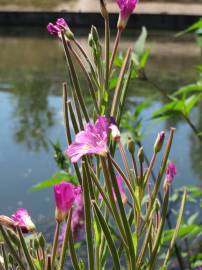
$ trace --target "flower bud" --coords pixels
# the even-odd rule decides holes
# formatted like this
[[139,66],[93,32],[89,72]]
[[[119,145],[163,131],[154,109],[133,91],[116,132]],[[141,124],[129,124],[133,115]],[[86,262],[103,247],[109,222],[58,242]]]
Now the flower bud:
[[118,5],[120,10],[119,15],[119,19],[117,24],[117,28],[120,30],[122,30],[126,27],[128,20],[132,13],[135,8],[138,1],[136,0],[118,0],[116,1]]
[[164,191],[166,191],[168,187],[172,184],[174,177],[176,174],[176,167],[170,160],[169,162],[166,169],[166,175],[164,183]]
[[140,163],[143,163],[144,161],[144,154],[143,147],[141,147],[138,152],[138,158]]
[[40,246],[39,243],[38,239],[36,237],[34,240],[34,249],[37,250],[38,250]]
[[156,199],[155,202],[155,210],[158,211],[159,211],[161,207],[160,203],[158,199]]
[[132,154],[134,154],[135,150],[135,143],[133,139],[129,137],[128,138],[128,151]]
[[11,230],[7,230],[7,232],[9,236],[9,237],[16,246],[20,246],[21,245],[20,240],[18,236],[15,232]]
[[94,25],[93,27],[92,25],[91,30],[92,37],[95,43],[97,43],[99,40],[99,35],[96,27]]
[[93,36],[91,32],[90,32],[88,36],[88,45],[91,47],[93,47],[93,42],[94,44],[93,37]]
[[41,234],[40,232],[38,236],[39,244],[42,249],[45,248],[45,239],[42,233]]
[[103,18],[107,19],[105,18],[108,18],[108,12],[106,6],[105,0],[100,0],[100,4],[101,16],[102,14]]
[[162,132],[158,133],[156,141],[154,145],[154,152],[157,153],[161,151],[162,146],[164,142],[165,137],[165,133],[164,131],[160,131]]

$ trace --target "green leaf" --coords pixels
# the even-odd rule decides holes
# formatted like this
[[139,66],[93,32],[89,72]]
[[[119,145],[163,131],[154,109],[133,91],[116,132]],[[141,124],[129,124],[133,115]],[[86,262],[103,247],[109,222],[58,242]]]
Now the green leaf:
[[195,213],[188,218],[187,223],[189,225],[191,225],[195,223],[195,221],[197,218],[199,214],[199,212],[197,212]]
[[175,242],[177,238],[181,223],[183,216],[185,205],[187,192],[185,188],[184,193],[182,199],[180,208],[178,217],[175,229],[169,246],[163,266],[166,268],[167,265],[173,249]]
[[186,113],[189,114],[192,109],[199,101],[202,97],[202,94],[198,94],[200,95],[193,95],[186,100],[185,105],[186,109]]
[[147,30],[143,25],[141,33],[138,39],[135,44],[134,49],[135,53],[139,58],[144,54],[145,50],[145,43],[147,38],[148,32],[147,34]]
[[100,225],[102,228],[104,234],[106,238],[107,243],[113,259],[115,269],[118,270],[120,270],[121,269],[119,261],[119,257],[117,251],[117,249],[115,245],[111,236],[111,234],[108,226],[104,218],[95,201],[93,201],[93,208],[96,215],[99,221]]
[[177,34],[176,36],[178,37],[186,33],[194,31],[198,29],[202,28],[202,18],[200,19],[195,23],[193,24],[189,27],[183,31]]
[[36,191],[47,188],[52,187],[54,185],[59,183],[63,181],[69,182],[73,184],[77,185],[78,183],[75,176],[70,175],[67,173],[63,171],[59,172],[58,172],[55,174],[49,179],[39,183],[35,185],[31,188],[32,191]]
[[199,83],[195,83],[197,84],[190,84],[182,87],[177,91],[174,93],[174,97],[175,96],[183,94],[187,94],[191,92],[199,92],[197,91],[201,92],[202,90],[202,85]]

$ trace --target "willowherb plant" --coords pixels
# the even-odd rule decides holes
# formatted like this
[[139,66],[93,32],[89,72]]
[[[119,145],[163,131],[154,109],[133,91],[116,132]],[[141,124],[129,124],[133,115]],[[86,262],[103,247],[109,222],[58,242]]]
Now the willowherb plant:
[[[153,147],[153,155],[147,169],[144,163],[145,155],[142,147],[136,151],[136,145],[131,137],[128,141],[128,149],[124,148],[119,127],[124,109],[127,92],[132,73],[135,67],[131,56],[133,52],[129,47],[127,52],[119,73],[116,85],[113,94],[109,88],[110,82],[114,68],[114,61],[121,35],[134,8],[137,1],[131,0],[117,0],[120,10],[120,14],[117,29],[117,35],[110,59],[110,38],[109,17],[105,1],[101,0],[101,13],[105,22],[105,41],[104,50],[96,28],[92,27],[88,40],[93,57],[88,56],[84,49],[78,41],[63,18],[58,19],[55,24],[49,23],[47,28],[50,34],[58,36],[63,45],[66,58],[69,77],[69,83],[63,83],[63,101],[65,127],[68,146],[65,153],[72,163],[78,180],[76,185],[64,181],[54,186],[54,191],[56,206],[55,217],[56,225],[53,243],[52,247],[45,243],[44,237],[36,232],[29,241],[23,234],[36,228],[27,215],[22,223],[14,217],[0,216],[0,229],[2,235],[0,265],[3,269],[46,269],[69,269],[70,264],[77,270],[86,269],[93,270],[112,269],[116,270],[123,269],[133,270],[138,269],[167,269],[171,253],[175,243],[183,214],[186,192],[183,195],[175,230],[163,261],[159,256],[161,249],[162,236],[166,221],[169,199],[170,187],[176,173],[175,165],[168,160],[175,128],[171,128],[164,151],[165,132],[159,132]],[[89,110],[86,105],[81,85],[77,76],[75,62],[79,65],[88,83],[88,87],[93,106]],[[157,177],[153,185],[149,182],[158,154],[163,150],[162,160]],[[79,250],[78,255],[74,244],[81,239],[85,239],[87,254],[86,260],[81,260]],[[157,200],[162,186],[163,194],[162,200]],[[68,253],[72,261],[64,261]],[[118,162],[114,153],[118,153],[121,158]],[[72,127],[76,138],[72,137]],[[20,211],[27,214],[26,209]],[[104,51],[104,61],[102,56]]]

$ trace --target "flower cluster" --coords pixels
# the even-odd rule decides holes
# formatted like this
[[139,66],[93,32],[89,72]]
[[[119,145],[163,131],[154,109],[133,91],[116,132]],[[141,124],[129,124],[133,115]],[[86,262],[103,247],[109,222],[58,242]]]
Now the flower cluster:
[[47,29],[50,34],[55,36],[59,36],[57,37],[61,38],[61,32],[63,31],[65,35],[68,39],[72,39],[73,38],[73,34],[70,29],[67,23],[64,18],[58,18],[55,23],[56,24],[51,23],[51,22],[47,25]]

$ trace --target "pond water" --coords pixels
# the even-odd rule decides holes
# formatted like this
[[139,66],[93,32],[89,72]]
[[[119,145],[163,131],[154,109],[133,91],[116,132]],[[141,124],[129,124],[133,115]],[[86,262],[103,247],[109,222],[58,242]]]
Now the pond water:
[[[50,177],[57,169],[53,157],[53,152],[50,145],[50,141],[59,141],[65,150],[66,145],[62,113],[61,85],[66,78],[65,60],[63,54],[62,48],[57,40],[49,37],[47,33],[36,29],[21,29],[4,29],[0,31],[0,99],[1,103],[0,114],[0,168],[1,172],[0,205],[0,213],[9,215],[14,212],[16,208],[23,206],[27,208],[40,226],[53,216],[54,212],[53,195],[52,189],[48,189],[37,192],[31,192],[30,188],[37,183]],[[202,168],[201,146],[188,126],[182,120],[161,122],[156,123],[149,120],[151,113],[162,105],[165,101],[161,94],[153,87],[149,83],[138,81],[131,84],[127,106],[132,111],[135,105],[147,98],[156,96],[155,102],[152,103],[151,107],[145,110],[143,116],[143,128],[145,136],[143,141],[145,149],[150,158],[153,143],[157,132],[163,129],[168,130],[171,125],[176,127],[176,131],[171,158],[176,161],[178,172],[174,186],[177,187],[189,184],[201,184],[202,174]],[[167,91],[172,91],[183,85],[194,81],[197,75],[194,67],[202,62],[199,48],[195,45],[194,36],[187,36],[182,39],[174,39],[174,32],[150,33],[147,45],[151,51],[151,56],[146,69],[149,78],[154,81]],[[201,106],[199,105],[193,112],[191,116],[195,124],[202,130]],[[137,32],[131,32],[124,36],[122,49],[127,48],[137,36]],[[85,45],[85,39],[79,30],[80,41]],[[84,86],[83,91],[87,91]]]

